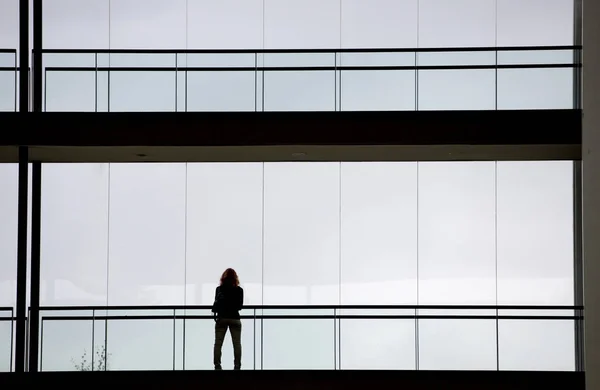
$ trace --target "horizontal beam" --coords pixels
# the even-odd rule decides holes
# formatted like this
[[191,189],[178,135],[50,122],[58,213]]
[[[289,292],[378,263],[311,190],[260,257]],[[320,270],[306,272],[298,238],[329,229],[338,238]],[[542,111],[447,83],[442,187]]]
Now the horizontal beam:
[[361,112],[107,112],[103,113],[83,112],[14,113],[10,112],[0,113],[0,123],[14,123],[13,127],[0,132],[0,146],[26,145],[31,146],[144,146],[148,147],[181,146],[275,146],[310,145],[314,146],[405,145],[421,146],[444,145],[581,145],[581,110],[489,110],[485,111],[383,111]]
[[[104,147],[72,146],[68,147],[52,146],[30,147],[31,160],[49,163],[131,163],[154,162],[160,163],[179,162],[199,163],[206,162],[282,162],[303,161],[332,162],[401,161],[411,162],[418,161],[550,161],[563,160],[576,161],[581,159],[581,146],[577,144],[569,145],[446,145],[420,146],[313,146],[309,145],[289,146],[196,147],[157,146],[153,147]],[[18,158],[18,147],[0,147],[0,162],[15,163]]]

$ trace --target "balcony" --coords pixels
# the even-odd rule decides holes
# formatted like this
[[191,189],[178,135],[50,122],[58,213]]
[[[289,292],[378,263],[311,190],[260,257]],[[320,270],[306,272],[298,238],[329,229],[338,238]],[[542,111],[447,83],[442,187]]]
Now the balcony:
[[[582,307],[566,306],[406,306],[247,306],[241,311],[243,327],[243,370],[380,370],[523,371],[577,371],[580,363],[576,347],[575,328],[582,325]],[[212,370],[213,317],[208,306],[154,306],[89,307],[68,306],[40,308],[40,371]],[[3,371],[11,371],[7,363],[12,362],[12,330],[10,309],[4,309],[1,337]],[[231,368],[232,354],[229,335],[223,349],[224,369]]]
[[43,50],[43,111],[116,112],[237,112],[344,111],[420,111],[570,109],[576,108],[575,77],[578,67],[579,47],[571,46],[539,47],[411,49],[265,50],[49,50]]

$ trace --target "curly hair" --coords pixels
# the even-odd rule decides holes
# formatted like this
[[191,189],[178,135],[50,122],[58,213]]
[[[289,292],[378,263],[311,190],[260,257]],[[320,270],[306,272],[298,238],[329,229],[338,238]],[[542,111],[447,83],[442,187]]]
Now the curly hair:
[[220,285],[240,286],[239,285],[239,279],[237,274],[235,270],[231,268],[227,268],[223,273],[220,279]]

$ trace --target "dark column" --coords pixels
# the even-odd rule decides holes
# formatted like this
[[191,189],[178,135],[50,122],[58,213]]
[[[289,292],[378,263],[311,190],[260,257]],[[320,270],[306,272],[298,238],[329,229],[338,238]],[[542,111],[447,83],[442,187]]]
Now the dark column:
[[20,0],[19,3],[19,81],[19,112],[28,112],[29,104],[29,0]]
[[17,292],[16,322],[15,365],[15,372],[25,372],[25,367],[26,339],[27,335],[26,321],[27,303],[27,256],[28,216],[28,148],[22,145],[19,149],[18,197],[18,240],[17,263]]
[[[40,161],[32,163],[32,193],[31,242],[30,303],[29,320],[28,371],[37,373],[39,364],[39,331],[40,281],[41,212],[41,185],[42,165]],[[33,0],[33,56],[32,65],[33,107],[32,111],[37,113],[42,112],[42,93],[43,89],[42,70],[42,14],[43,10],[42,0]]]
[[43,26],[43,9],[42,0],[33,0],[33,59],[32,63],[33,75],[33,112],[41,112],[43,107],[42,108],[43,95],[42,97],[43,88],[42,71],[43,57],[42,52]]
[[31,270],[30,275],[31,279],[30,288],[30,299],[29,340],[28,371],[33,372],[37,372],[39,363],[39,317],[40,295],[40,262],[41,216],[41,185],[42,165],[40,161],[32,163],[32,204],[31,249]]

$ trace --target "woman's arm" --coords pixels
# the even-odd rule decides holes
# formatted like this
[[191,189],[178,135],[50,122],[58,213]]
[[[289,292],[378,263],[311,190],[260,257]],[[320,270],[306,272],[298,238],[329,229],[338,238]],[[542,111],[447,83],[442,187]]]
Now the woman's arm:
[[239,287],[240,291],[238,305],[238,310],[241,310],[243,306],[244,297],[244,293],[243,288]]

